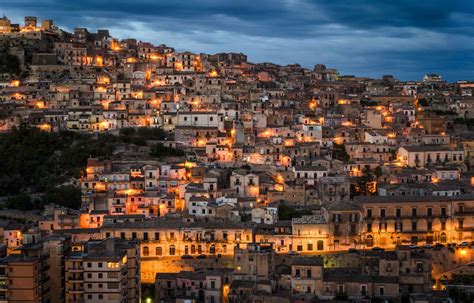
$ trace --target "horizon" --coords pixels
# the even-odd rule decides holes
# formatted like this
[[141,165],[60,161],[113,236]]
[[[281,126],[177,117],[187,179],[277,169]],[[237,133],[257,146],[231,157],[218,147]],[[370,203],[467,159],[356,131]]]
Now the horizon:
[[[415,4],[399,2],[395,5],[379,3],[369,5],[361,0],[351,3],[353,12],[346,10],[342,0],[336,4],[295,0],[281,1],[284,5],[277,8],[265,1],[254,7],[249,7],[249,2],[225,4],[206,1],[186,5],[181,1],[166,4],[141,1],[130,8],[122,0],[113,4],[109,1],[83,1],[71,4],[60,0],[50,0],[37,3],[30,0],[16,1],[6,0],[2,13],[16,23],[21,23],[25,15],[37,16],[39,20],[52,19],[55,25],[70,32],[76,27],[84,27],[93,32],[99,29],[108,29],[111,35],[120,39],[132,38],[156,44],[165,44],[177,50],[211,54],[225,52],[245,53],[250,62],[260,63],[269,62],[281,65],[298,64],[311,70],[316,63],[337,69],[340,74],[379,79],[384,75],[391,75],[402,81],[420,81],[425,74],[439,74],[448,82],[474,79],[474,64],[473,21],[474,11],[460,1],[441,7],[436,4],[445,1],[434,1],[427,4]],[[425,11],[423,18],[411,12],[405,12],[411,8]],[[365,17],[353,21],[350,17],[363,12]],[[23,7],[31,7],[27,15],[23,11]],[[392,20],[386,20],[386,16],[397,16]]]

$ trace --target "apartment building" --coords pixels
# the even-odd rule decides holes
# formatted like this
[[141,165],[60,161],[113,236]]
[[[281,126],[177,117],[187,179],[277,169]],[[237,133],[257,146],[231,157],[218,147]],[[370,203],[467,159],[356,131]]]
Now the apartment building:
[[458,243],[472,240],[472,234],[470,230],[474,225],[471,214],[474,205],[472,194],[447,197],[433,196],[418,197],[412,196],[399,197],[395,200],[391,197],[356,197],[355,202],[361,207],[363,219],[362,236],[366,247],[394,247],[398,244],[441,243]]
[[434,146],[405,146],[398,149],[397,155],[398,159],[404,166],[415,167],[424,167],[430,164],[458,164],[464,161],[463,151],[464,150],[460,149],[436,145]]
[[108,238],[104,240],[96,241],[92,240],[85,243],[81,251],[76,251],[72,252],[66,257],[65,264],[66,302],[95,302],[99,301],[110,302],[139,302],[141,298],[140,293],[141,282],[140,277],[140,252],[138,243],[133,241],[128,241],[112,238]]

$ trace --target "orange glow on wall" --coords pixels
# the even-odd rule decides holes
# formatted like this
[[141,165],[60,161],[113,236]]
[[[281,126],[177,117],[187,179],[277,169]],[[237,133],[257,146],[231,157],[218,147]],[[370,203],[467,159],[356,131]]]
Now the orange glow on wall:
[[96,56],[96,62],[97,66],[102,66],[103,64],[103,57],[101,56]]
[[41,124],[43,125],[39,125],[40,130],[48,132],[51,131],[51,126],[48,124]]
[[178,71],[181,71],[183,68],[183,64],[179,62],[176,62],[174,65],[174,69]]
[[345,127],[351,126],[354,124],[350,121],[344,121],[340,124],[343,126],[347,126]]

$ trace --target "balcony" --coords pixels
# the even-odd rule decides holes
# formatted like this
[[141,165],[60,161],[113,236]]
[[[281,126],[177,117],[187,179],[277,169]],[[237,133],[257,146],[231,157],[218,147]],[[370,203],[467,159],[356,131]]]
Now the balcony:
[[82,275],[78,276],[72,275],[73,276],[68,276],[67,279],[68,282],[81,282],[83,281],[83,277]]
[[69,293],[82,293],[84,292],[84,288],[82,287],[68,287],[70,288],[66,288],[66,291]]
[[457,217],[469,217],[474,216],[474,210],[468,209],[466,209],[461,212],[458,211],[454,212],[454,216]]
[[72,272],[80,272],[84,271],[84,270],[83,266],[78,266],[80,267],[75,267],[67,268],[67,271]]

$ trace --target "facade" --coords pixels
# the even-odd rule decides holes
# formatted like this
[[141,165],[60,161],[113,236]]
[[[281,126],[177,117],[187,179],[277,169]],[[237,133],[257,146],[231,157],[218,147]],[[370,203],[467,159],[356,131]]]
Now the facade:
[[65,264],[66,302],[74,302],[78,301],[91,302],[103,301],[106,302],[139,302],[141,290],[140,279],[140,253],[138,245],[135,243],[113,238],[108,238],[101,241],[90,241],[85,244],[82,251],[74,251],[66,257]]
[[[61,175],[61,184],[81,189],[81,206],[75,209],[53,204],[45,204],[43,212],[11,210],[6,207],[19,207],[9,195],[18,191],[31,197],[36,207],[43,204],[50,189],[32,186],[19,190],[6,186],[0,225],[3,241],[0,251],[0,302],[137,302],[150,299],[141,297],[141,284],[156,284],[155,302],[293,302],[323,300],[397,302],[413,293],[425,293],[435,299],[454,272],[467,276],[472,257],[474,197],[473,193],[474,137],[472,133],[473,84],[470,80],[447,83],[440,75],[429,74],[415,81],[402,81],[389,74],[377,79],[342,74],[319,63],[311,70],[298,64],[250,63],[245,54],[229,53],[212,54],[180,52],[167,45],[113,37],[106,28],[92,32],[79,26],[69,33],[52,22],[28,15],[18,24],[4,16],[0,21],[0,44],[18,59],[20,72],[0,74],[0,132],[8,135],[26,132],[42,138],[67,136],[80,155],[72,157],[62,147],[43,163],[61,163],[54,171]],[[9,168],[2,172],[1,182],[22,182],[21,173]],[[62,172],[60,168],[81,163],[88,156],[87,165]],[[88,148],[100,158],[82,154]],[[35,156],[27,153],[18,153],[18,158]]]

